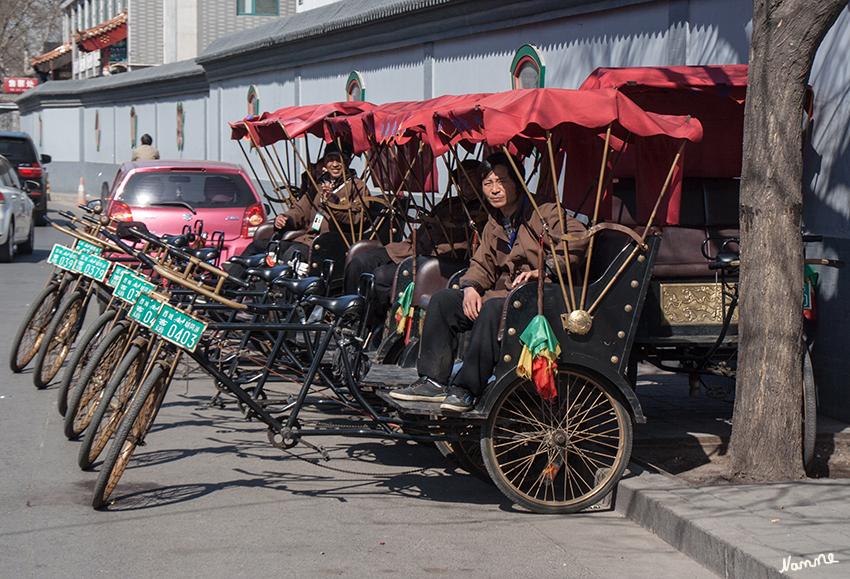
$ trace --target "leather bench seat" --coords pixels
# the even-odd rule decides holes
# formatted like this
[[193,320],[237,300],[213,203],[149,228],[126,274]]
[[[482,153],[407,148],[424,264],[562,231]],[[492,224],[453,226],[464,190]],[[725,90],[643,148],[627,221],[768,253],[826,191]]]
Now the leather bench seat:
[[[677,278],[714,276],[714,272],[708,268],[709,261],[702,255],[702,246],[705,238],[724,238],[739,235],[738,210],[739,178],[685,178],[683,181],[679,224],[662,226],[662,239],[652,277],[670,277]],[[636,213],[636,195],[634,179],[621,179],[613,186],[612,209],[612,219],[621,224],[636,228],[646,223],[640,223],[633,217]],[[720,241],[709,241],[709,254],[714,255],[719,251]]]

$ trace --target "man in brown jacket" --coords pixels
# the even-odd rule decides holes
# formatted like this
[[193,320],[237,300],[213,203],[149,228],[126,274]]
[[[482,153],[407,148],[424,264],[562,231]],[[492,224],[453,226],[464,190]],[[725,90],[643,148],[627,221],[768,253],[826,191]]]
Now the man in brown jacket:
[[[461,163],[463,169],[455,169],[451,177],[459,188],[459,195],[447,198],[436,204],[431,212],[421,215],[416,237],[417,255],[431,257],[443,257],[461,260],[469,260],[474,233],[481,230],[488,216],[480,204],[480,182],[477,172],[479,161],[468,160]],[[360,253],[347,264],[344,279],[344,294],[356,294],[360,276],[364,273],[372,273],[375,278],[375,294],[369,322],[370,327],[376,327],[383,322],[391,302],[390,295],[398,264],[413,255],[413,236],[403,240]],[[469,225],[470,217],[475,224],[474,230]]]
[[349,161],[348,155],[333,143],[327,146],[323,159],[325,172],[320,179],[319,185],[321,190],[318,194],[305,193],[287,212],[276,217],[274,225],[276,231],[303,230],[301,234],[290,240],[280,242],[279,253],[285,261],[289,261],[297,249],[306,258],[313,240],[319,235],[331,231],[338,232],[345,236],[351,237],[352,226],[355,232],[359,231],[360,221],[363,217],[363,208],[362,199],[369,195],[367,187],[357,176],[350,173],[347,166]]
[[140,140],[142,144],[132,151],[131,161],[137,161],[158,160],[160,157],[158,150],[152,146],[152,137],[148,134],[143,134]]
[[[482,394],[496,364],[500,349],[497,337],[501,311],[509,289],[497,289],[497,282],[503,274],[507,276],[507,288],[538,279],[539,242],[545,223],[554,236],[561,237],[561,223],[565,223],[566,233],[576,235],[585,230],[578,220],[565,215],[560,219],[556,202],[535,196],[540,215],[523,191],[522,174],[517,176],[507,155],[498,152],[483,160],[478,170],[485,196],[491,207],[490,216],[482,234],[481,244],[473,257],[469,270],[460,280],[460,289],[447,289],[436,292],[429,302],[422,334],[418,371],[420,379],[409,387],[391,392],[391,396],[398,399],[441,403],[441,409],[461,412],[473,408],[476,398]],[[450,378],[460,333],[471,330],[470,346],[462,366],[449,388]],[[587,242],[569,242],[569,265],[574,271],[574,279],[578,279],[577,267],[584,259]],[[563,254],[545,256],[546,274],[554,270],[554,259],[558,259],[563,272],[567,262]],[[522,172],[522,165],[516,162],[516,166]]]

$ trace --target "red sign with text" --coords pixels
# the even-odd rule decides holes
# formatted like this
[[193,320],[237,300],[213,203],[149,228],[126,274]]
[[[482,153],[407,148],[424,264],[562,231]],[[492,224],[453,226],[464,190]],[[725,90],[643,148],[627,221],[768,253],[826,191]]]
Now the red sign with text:
[[33,88],[39,84],[38,79],[32,78],[14,78],[8,77],[4,79],[4,93],[22,93],[29,89]]

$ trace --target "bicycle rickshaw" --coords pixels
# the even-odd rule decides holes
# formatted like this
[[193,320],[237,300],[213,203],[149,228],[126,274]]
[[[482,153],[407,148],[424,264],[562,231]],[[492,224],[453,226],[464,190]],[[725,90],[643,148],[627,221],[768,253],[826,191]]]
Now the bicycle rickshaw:
[[[726,398],[734,388],[738,340],[737,324],[738,280],[738,198],[743,151],[744,104],[747,84],[747,65],[603,68],[595,70],[579,89],[616,88],[646,110],[662,114],[690,114],[702,121],[704,138],[687,149],[681,168],[683,174],[681,190],[671,197],[664,220],[663,237],[631,356],[629,375],[634,386],[638,361],[645,361],[662,370],[688,374],[691,395],[698,395],[703,386],[711,397]],[[633,227],[646,217],[647,209],[638,203],[640,197],[628,168],[634,162],[626,157],[615,177],[607,219]],[[801,347],[803,379],[802,404],[803,463],[808,467],[813,457],[817,425],[817,390],[805,336]],[[812,118],[813,91],[809,88],[801,115],[808,128]],[[818,259],[805,259],[806,264],[842,267],[842,262]],[[705,376],[720,376],[720,382],[706,384]],[[817,236],[803,235],[804,242],[818,241]]]
[[[128,386],[117,427],[101,467],[92,501],[95,508],[105,506],[135,448],[143,444],[182,354],[212,376],[221,391],[237,399],[248,416],[267,425],[270,443],[288,452],[298,444],[325,454],[311,439],[328,434],[437,442],[490,478],[511,500],[535,512],[574,513],[599,502],[616,486],[630,458],[632,423],[646,421],[626,373],[660,240],[654,225],[667,200],[680,185],[675,173],[686,141],[699,142],[703,128],[695,118],[647,113],[616,90],[577,91],[539,89],[443,100],[441,104],[372,107],[372,126],[359,121],[373,146],[387,147],[386,159],[402,150],[424,159],[444,156],[450,168],[460,161],[459,151],[503,150],[520,156],[534,165],[535,189],[573,208],[588,194],[596,200],[585,236],[591,240],[581,280],[559,270],[555,283],[529,283],[514,289],[504,304],[500,360],[489,388],[469,413],[443,413],[433,405],[396,401],[387,395],[391,388],[409,385],[409,372],[395,365],[371,365],[364,348],[369,336],[365,324],[371,280],[365,275],[358,295],[329,297],[326,282],[255,270],[251,274],[290,297],[270,300],[205,260],[215,255],[179,248],[173,239],[153,238],[139,224],[110,224],[101,217],[101,232],[68,230],[78,240],[126,252],[140,263],[136,272],[122,272],[112,293],[135,289],[126,315],[138,332],[111,382]],[[633,228],[599,219],[615,163],[610,154],[636,148],[634,178],[640,192],[651,192],[653,210],[644,225]],[[558,369],[517,375],[518,362],[542,353],[527,338],[528,328],[548,325]],[[261,369],[259,380],[274,377],[289,393],[280,400],[263,399],[261,382],[243,379],[234,369],[249,365]],[[549,223],[540,240],[550,251],[567,243],[561,223]],[[400,171],[403,178],[416,173],[420,184],[431,176],[421,161]],[[384,208],[397,207],[398,190],[381,188]],[[245,131],[259,148],[266,147],[248,127]],[[126,242],[126,238],[146,243],[142,251]],[[537,385],[545,382],[553,388],[542,394]],[[326,139],[342,138],[329,127]],[[405,125],[418,109],[416,125]]]

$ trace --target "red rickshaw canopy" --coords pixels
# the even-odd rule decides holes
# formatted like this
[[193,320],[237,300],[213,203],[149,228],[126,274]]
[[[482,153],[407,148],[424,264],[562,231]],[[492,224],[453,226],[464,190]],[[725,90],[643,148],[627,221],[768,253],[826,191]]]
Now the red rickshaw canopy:
[[250,134],[258,146],[267,146],[281,140],[287,140],[297,138],[309,134],[322,138],[326,137],[323,122],[326,118],[335,115],[354,115],[374,107],[373,104],[363,101],[342,102],[286,107],[271,113],[264,113],[258,117],[249,116],[242,120],[235,123],[230,123],[232,140],[242,139]]
[[[493,147],[506,145],[511,152],[526,155],[535,147],[544,153],[538,192],[551,192],[551,169],[545,152],[547,134],[551,136],[556,159],[554,171],[557,177],[564,162],[567,177],[564,181],[563,201],[568,208],[578,211],[588,211],[584,204],[597,179],[604,150],[604,133],[609,125],[616,142],[632,141],[641,159],[640,170],[636,178],[639,193],[638,204],[641,215],[649,215],[666,178],[681,139],[697,143],[702,137],[702,127],[699,121],[686,116],[663,115],[644,111],[623,94],[614,89],[591,90],[541,89],[525,89],[490,95],[475,102],[434,112],[436,142],[431,143],[436,155],[453,146],[484,142]],[[681,166],[674,171],[667,199],[677,199],[681,189]],[[666,221],[666,205],[662,205],[658,216],[662,223]],[[603,211],[610,205],[610,196],[606,192]]]

